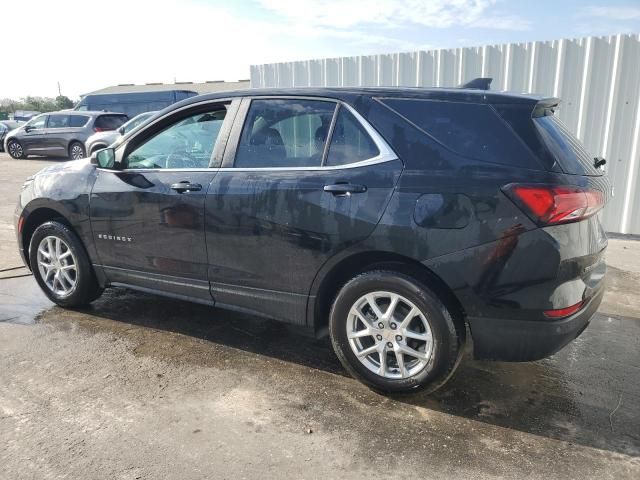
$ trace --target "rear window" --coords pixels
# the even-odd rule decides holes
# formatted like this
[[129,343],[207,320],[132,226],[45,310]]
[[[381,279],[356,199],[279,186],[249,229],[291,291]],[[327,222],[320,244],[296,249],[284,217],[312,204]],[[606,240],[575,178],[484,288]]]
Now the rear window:
[[94,126],[95,129],[99,129],[103,131],[116,130],[125,123],[129,118],[125,115],[100,115],[96,120]]
[[84,115],[72,115],[70,118],[70,126],[75,128],[82,127],[86,125],[89,119],[89,117]]
[[377,147],[362,125],[357,120],[346,108],[340,108],[331,140],[328,155],[325,164],[329,166],[342,165],[370,159],[377,156],[380,153]]
[[562,168],[565,173],[579,175],[597,176],[604,174],[603,170],[595,168],[594,163],[594,157],[587,152],[581,142],[567,128],[562,122],[552,115],[533,118],[533,120],[545,144]]
[[383,102],[448,149],[462,156],[488,162],[528,168],[540,169],[540,165],[531,152],[520,139],[489,105],[470,103],[407,99],[384,99]]

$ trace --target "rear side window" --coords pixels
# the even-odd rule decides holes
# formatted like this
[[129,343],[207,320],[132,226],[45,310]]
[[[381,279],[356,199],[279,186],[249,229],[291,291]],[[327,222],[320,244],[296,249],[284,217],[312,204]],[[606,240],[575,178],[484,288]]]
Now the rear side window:
[[333,133],[325,165],[329,166],[342,165],[370,159],[378,155],[379,151],[376,145],[364,128],[351,112],[344,108],[340,108]]
[[93,128],[97,131],[108,131],[117,129],[129,119],[126,115],[100,115],[96,120]]
[[63,115],[53,114],[49,116],[49,121],[47,127],[50,128],[65,128],[69,126],[69,115]]
[[545,144],[559,163],[565,173],[577,175],[586,175],[593,176],[602,175],[603,171],[595,168],[594,163],[594,157],[587,152],[581,142],[553,115],[533,118],[533,120]]
[[255,168],[320,166],[328,133],[336,104],[326,101],[288,99],[252,100],[241,136],[234,165],[236,167],[251,167]]
[[383,102],[441,144],[450,150],[466,157],[488,162],[528,168],[539,168],[540,166],[526,146],[489,105],[457,102],[451,102],[430,100],[384,99]]
[[78,128],[86,125],[89,119],[89,117],[82,115],[74,115],[70,116],[70,123],[69,121],[70,127]]

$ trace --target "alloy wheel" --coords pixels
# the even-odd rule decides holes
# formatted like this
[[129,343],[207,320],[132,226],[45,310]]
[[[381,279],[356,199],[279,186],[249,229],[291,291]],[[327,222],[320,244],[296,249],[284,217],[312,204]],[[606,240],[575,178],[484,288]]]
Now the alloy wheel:
[[52,293],[60,297],[67,297],[74,291],[77,285],[77,264],[75,256],[65,241],[55,236],[47,236],[39,243],[37,254],[38,267],[42,280]]
[[376,291],[360,297],[351,307],[346,325],[348,341],[353,352],[361,363],[369,370],[385,378],[396,379],[412,377],[432,363],[434,356],[434,339],[428,319],[416,305],[403,296],[392,292]]
[[20,143],[13,141],[14,142],[10,142],[8,146],[8,150],[11,156],[15,158],[21,158],[23,155],[23,149]]
[[71,148],[71,158],[74,160],[80,159],[84,157],[84,151],[82,147],[78,144],[74,144]]

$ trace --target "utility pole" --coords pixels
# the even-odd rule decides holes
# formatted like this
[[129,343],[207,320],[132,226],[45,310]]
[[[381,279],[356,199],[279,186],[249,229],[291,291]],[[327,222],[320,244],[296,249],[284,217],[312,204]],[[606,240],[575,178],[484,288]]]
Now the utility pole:
[[58,88],[58,96],[62,96],[61,91],[60,83],[58,80],[57,84]]

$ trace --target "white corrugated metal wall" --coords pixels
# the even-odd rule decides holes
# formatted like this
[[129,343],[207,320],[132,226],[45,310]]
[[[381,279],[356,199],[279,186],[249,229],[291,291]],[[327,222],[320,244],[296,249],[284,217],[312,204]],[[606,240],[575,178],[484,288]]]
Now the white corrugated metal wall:
[[584,143],[589,151],[607,159],[606,169],[615,188],[615,196],[605,210],[604,221],[606,230],[611,232],[640,234],[640,35],[634,34],[509,44],[391,54],[333,58],[251,66],[251,87],[360,86],[396,86],[451,87],[480,76],[493,77],[492,89],[539,93],[562,98],[559,116]]

